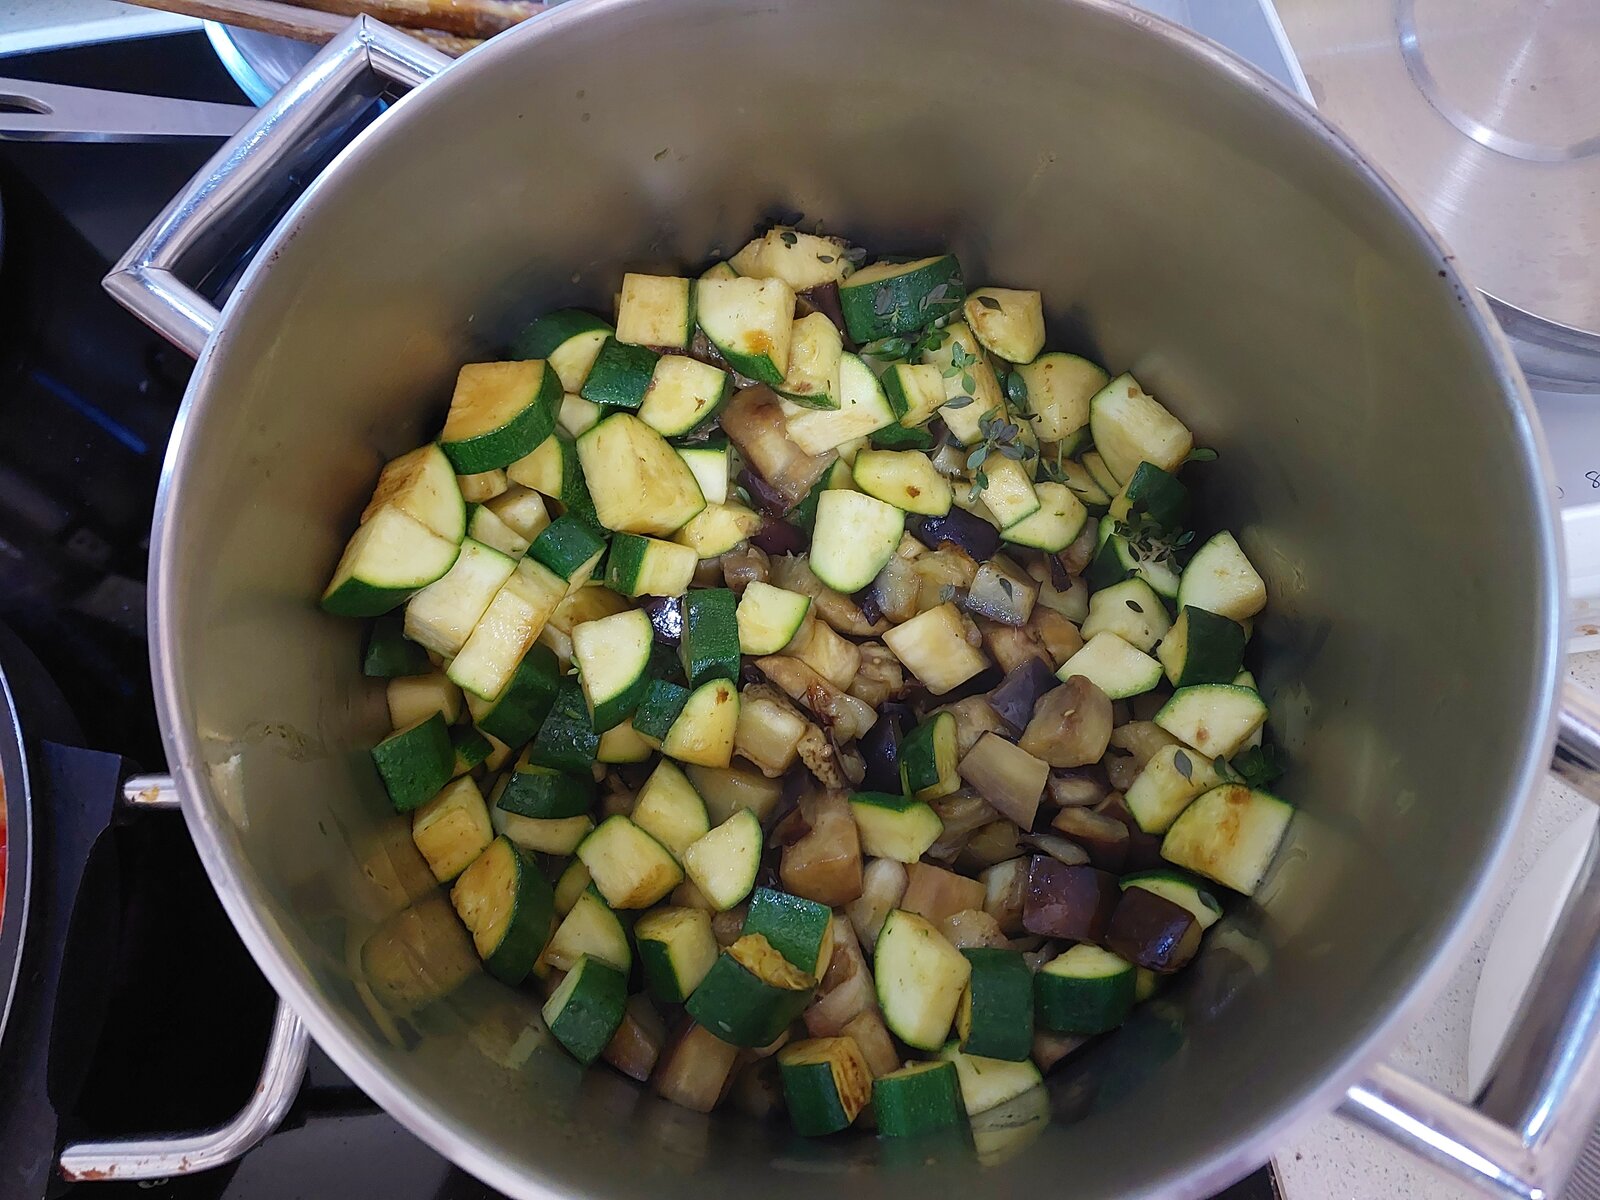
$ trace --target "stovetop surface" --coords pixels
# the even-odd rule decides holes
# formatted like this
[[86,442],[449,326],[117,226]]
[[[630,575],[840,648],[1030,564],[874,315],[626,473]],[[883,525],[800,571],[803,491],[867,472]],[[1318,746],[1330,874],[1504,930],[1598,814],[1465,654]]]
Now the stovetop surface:
[[[37,656],[82,727],[83,744],[159,771],[163,761],[146,663],[144,582],[150,520],[163,451],[190,372],[190,361],[113,304],[99,284],[110,264],[216,147],[209,143],[153,146],[0,143],[0,201],[5,209],[0,264],[0,571],[0,617]],[[50,1096],[68,1139],[188,1131],[223,1122],[248,1099],[258,1074],[275,1001],[216,901],[178,815],[146,814],[112,829],[117,870],[108,885],[117,919],[112,949],[70,980],[78,992],[94,991],[105,1024],[72,1095]],[[314,1048],[305,1086],[283,1128],[230,1168],[152,1183],[54,1184],[49,1193],[79,1198],[170,1197],[176,1200],[316,1200],[342,1195],[400,1200],[476,1200],[497,1195],[445,1161],[370,1102],[329,1060]],[[243,100],[200,34],[80,47],[3,60],[0,75],[230,102]],[[1234,1200],[1268,1200],[1274,1193],[1265,1169],[1227,1194]],[[71,797],[52,796],[65,822],[75,816]]]

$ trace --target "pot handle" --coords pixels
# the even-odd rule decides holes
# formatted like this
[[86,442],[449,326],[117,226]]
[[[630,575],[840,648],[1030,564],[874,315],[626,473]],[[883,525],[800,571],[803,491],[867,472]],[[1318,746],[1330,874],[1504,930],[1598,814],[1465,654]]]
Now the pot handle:
[[444,70],[452,60],[416,40],[363,16],[351,21],[213,157],[145,231],[104,280],[104,287],[120,304],[191,356],[198,357],[218,324],[219,309],[177,274],[183,270],[200,280],[230,248],[255,242],[261,226],[274,222],[291,190],[315,175],[355,133],[372,104],[390,88],[413,89]]
[[[1592,845],[1489,1082],[1475,1107],[1451,1098],[1381,1063],[1349,1091],[1340,1112],[1465,1182],[1505,1197],[1545,1200],[1561,1191],[1600,1115],[1600,841]],[[1590,800],[1600,803],[1600,696],[1569,681],[1563,691],[1552,773]]]

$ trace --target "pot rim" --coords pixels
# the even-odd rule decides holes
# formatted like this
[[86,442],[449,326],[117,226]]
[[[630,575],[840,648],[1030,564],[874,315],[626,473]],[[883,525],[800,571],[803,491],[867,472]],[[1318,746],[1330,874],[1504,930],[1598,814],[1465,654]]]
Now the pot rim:
[[[1541,659],[1528,700],[1531,736],[1516,766],[1499,826],[1486,838],[1483,859],[1489,869],[1432,941],[1428,959],[1386,1012],[1375,1017],[1321,1081],[1305,1086],[1285,1109],[1254,1124],[1185,1171],[1169,1170],[1144,1194],[1152,1200],[1172,1200],[1217,1192],[1268,1159],[1296,1124],[1331,1112],[1441,990],[1486,917],[1509,867],[1518,826],[1552,758],[1561,671],[1565,565],[1550,460],[1527,387],[1506,338],[1481,293],[1465,280],[1435,230],[1401,197],[1388,178],[1313,108],[1230,51],[1180,26],[1116,0],[1052,0],[1136,27],[1180,54],[1206,65],[1238,91],[1252,93],[1343,164],[1413,238],[1436,253],[1439,269],[1480,340],[1515,423],[1517,455],[1543,493],[1530,534],[1542,549]],[[404,1084],[362,1052],[353,1023],[331,1011],[312,984],[308,971],[279,949],[288,941],[252,899],[221,830],[194,732],[183,722],[185,685],[173,669],[176,629],[164,616],[169,589],[176,592],[181,570],[174,550],[191,420],[206,392],[214,360],[228,351],[232,322],[247,308],[256,283],[341,176],[352,174],[373,141],[403,136],[419,97],[472,86],[472,67],[456,65],[404,97],[345,146],[280,219],[243,273],[198,361],[170,436],[152,522],[149,634],[152,677],[162,736],[188,827],[224,908],[267,979],[307,1026],[317,1043],[362,1090],[428,1145],[499,1191],[540,1200],[565,1200],[558,1188],[526,1178],[477,1146],[472,1127]],[[604,19],[642,4],[658,6],[663,0],[570,0],[478,47],[460,61],[488,68],[519,55],[533,39],[559,37],[570,23]]]

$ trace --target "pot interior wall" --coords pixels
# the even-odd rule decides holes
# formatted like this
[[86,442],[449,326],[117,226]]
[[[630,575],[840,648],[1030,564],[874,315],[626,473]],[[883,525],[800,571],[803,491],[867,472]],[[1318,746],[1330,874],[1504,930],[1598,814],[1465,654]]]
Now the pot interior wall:
[[[161,653],[172,756],[199,794],[200,836],[230,906],[293,1000],[356,1078],[501,1187],[652,1200],[754,1187],[774,1199],[852,1185],[876,1163],[875,1195],[911,1197],[1067,1183],[1079,1198],[1197,1189],[1235,1167],[1228,1149],[1302,1101],[1401,1000],[1454,927],[1509,827],[1551,680],[1554,563],[1533,435],[1450,270],[1324,138],[1263,102],[1264,82],[1215,70],[1129,15],[1040,0],[760,3],[750,0],[589,0],[494,43],[388,116],[326,180],[237,300],[189,400],[159,542]],[[792,209],[881,253],[954,248],[972,280],[1043,289],[1053,344],[1134,372],[1221,454],[1196,468],[1209,523],[1233,527],[1268,581],[1273,603],[1253,646],[1276,729],[1296,764],[1280,789],[1303,810],[1263,894],[1219,926],[1195,975],[1053,1085],[1053,1124],[1015,1155],[934,1146],[900,1157],[866,1137],[802,1144],[784,1128],[722,1113],[713,1121],[665,1104],[601,1068],[584,1075],[538,1032],[535,999],[488,982],[383,796],[364,749],[386,730],[381,689],[357,672],[358,627],[318,615],[313,603],[384,459],[435,433],[460,362],[494,355],[523,320],[560,303],[608,307],[623,266],[700,265],[714,248],[730,254],[763,216]],[[445,1000],[394,1016],[464,974]]]

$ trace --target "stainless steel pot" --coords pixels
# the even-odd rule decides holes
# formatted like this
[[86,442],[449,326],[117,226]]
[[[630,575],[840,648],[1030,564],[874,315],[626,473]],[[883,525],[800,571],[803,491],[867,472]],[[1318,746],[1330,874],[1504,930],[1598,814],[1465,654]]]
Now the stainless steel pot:
[[[123,302],[201,359],[169,451],[152,544],[152,650],[161,720],[188,821],[227,909],[285,1001],[355,1081],[426,1140],[495,1187],[525,1197],[672,1198],[757,1191],[773,1200],[862,1185],[887,1198],[1067,1187],[1079,1198],[1202,1195],[1265,1159],[1292,1122],[1340,1106],[1474,1179],[1531,1197],[1560,1182],[1594,1114],[1600,919],[1568,930],[1480,1113],[1373,1065],[1446,974],[1476,925],[1560,725],[1564,769],[1576,780],[1597,762],[1596,709],[1580,696],[1558,717],[1561,558],[1545,462],[1525,392],[1489,314],[1440,246],[1352,148],[1310,111],[1210,44],[1106,0],[807,0],[577,0],[452,65],[406,39],[363,24],[313,62],[171,207],[107,283]],[[622,265],[731,251],[774,208],[797,209],[886,252],[951,244],[974,278],[1043,287],[1053,338],[1136,374],[1222,452],[1206,494],[1210,519],[1237,529],[1275,597],[1257,634],[1274,724],[1297,764],[1284,786],[1301,811],[1260,901],[1220,926],[1195,977],[1165,1001],[1149,1036],[1120,1035],[1053,1085],[1056,1121],[1029,1145],[994,1166],[943,1153],[936,1168],[890,1162],[871,1139],[799,1144],[779,1125],[678,1111],[602,1070],[584,1077],[540,1036],[534,1001],[477,975],[366,759],[386,723],[381,695],[355,670],[358,631],[312,604],[384,458],[434,433],[458,362],[493,352],[528,316],[558,303],[607,304]],[[348,144],[277,226],[221,314],[179,280],[255,222],[386,84],[416,85],[437,74]],[[1600,884],[1579,896],[1580,918],[1600,909]]]

